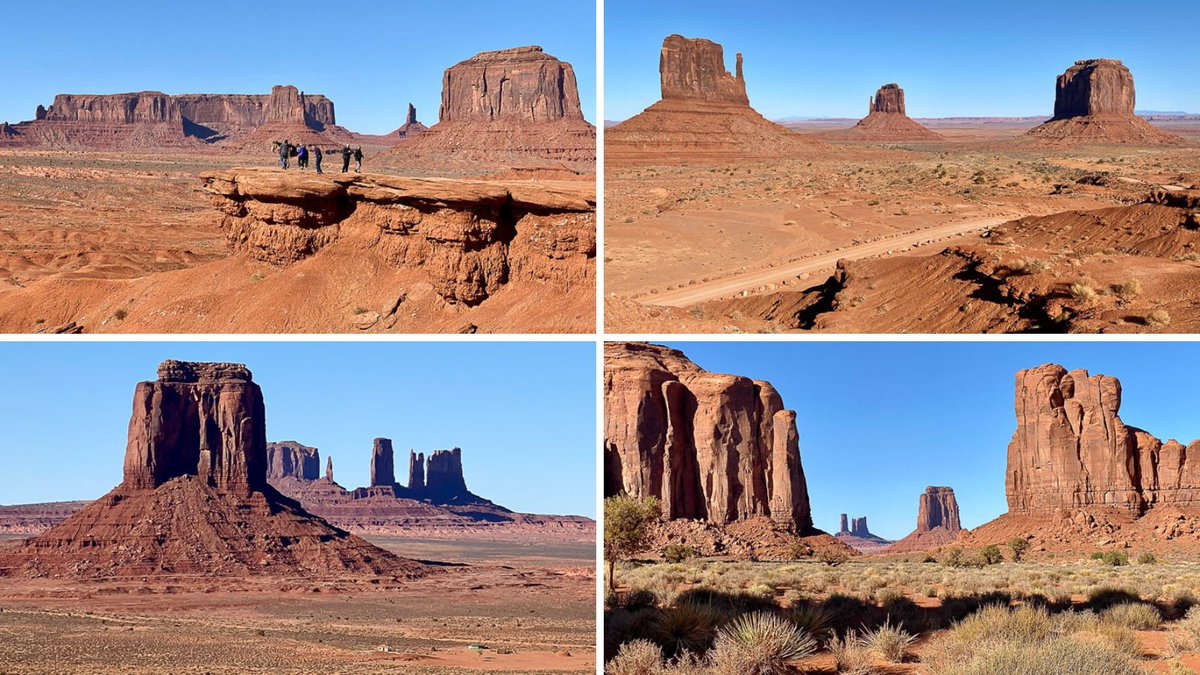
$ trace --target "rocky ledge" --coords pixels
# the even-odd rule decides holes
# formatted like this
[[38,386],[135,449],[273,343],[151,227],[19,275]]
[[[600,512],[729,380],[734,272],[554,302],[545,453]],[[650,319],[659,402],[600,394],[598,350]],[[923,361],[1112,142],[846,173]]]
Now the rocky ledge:
[[498,182],[402,177],[379,174],[308,174],[267,169],[238,169],[200,174],[206,191],[213,195],[224,216],[221,225],[232,248],[260,260],[284,267],[315,255],[338,240],[352,240],[395,267],[421,269],[440,296],[449,302],[477,305],[512,280],[530,280],[567,286],[594,275],[596,240],[594,184],[583,182]]

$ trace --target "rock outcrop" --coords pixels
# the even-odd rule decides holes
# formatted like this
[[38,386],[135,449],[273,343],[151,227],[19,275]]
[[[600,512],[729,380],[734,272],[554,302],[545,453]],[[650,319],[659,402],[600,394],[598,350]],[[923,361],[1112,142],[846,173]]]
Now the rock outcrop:
[[663,347],[637,343],[605,344],[605,405],[604,490],[606,497],[620,493],[661,499],[664,516],[669,519],[701,519],[720,526],[755,517],[769,517],[779,528],[802,535],[813,531],[808,495],[799,453],[794,413],[784,409],[780,396],[769,383],[736,376],[709,373],[688,360],[681,352]]
[[396,485],[394,466],[394,454],[391,440],[386,438],[374,438],[373,443],[370,470],[370,487],[391,486]]
[[725,71],[722,46],[707,40],[671,35],[664,39],[660,60],[661,100],[637,115],[606,131],[605,138],[606,161],[624,165],[642,165],[654,163],[681,164],[776,158],[810,150],[820,145],[801,134],[795,133],[765,119],[749,106],[741,53],[736,56],[736,76]]
[[545,53],[541,47],[529,46],[478,54],[447,69],[444,74],[438,124],[397,147],[395,152],[409,159],[451,159],[483,162],[497,167],[535,163],[539,160],[551,160],[594,171],[595,153],[595,128],[584,120],[574,71],[571,65]]
[[170,575],[237,576],[256,575],[303,576],[342,573],[402,576],[422,575],[425,566],[384,551],[306,512],[298,503],[283,496],[267,483],[268,460],[262,392],[245,366],[238,364],[165,361],[159,368],[157,381],[140,383],[136,388],[125,456],[124,480],[117,488],[48,531],[0,554],[0,575],[43,577],[119,578]]
[[268,466],[267,476],[268,480],[279,478],[294,478],[300,480],[318,480],[320,473],[319,449],[306,446],[293,441],[269,442],[267,446]]
[[409,476],[408,489],[414,492],[424,490],[426,484],[424,475],[425,459],[424,453],[418,453],[414,451],[410,451]]
[[261,141],[273,134],[292,134],[293,140],[311,142],[349,139],[348,132],[336,126],[333,102],[321,95],[307,95],[293,86],[278,85],[267,95],[186,94],[173,96],[154,91],[105,95],[58,94],[49,108],[38,105],[34,120],[13,126],[12,142],[25,145],[106,149],[147,149],[197,146],[207,142],[233,147]]
[[1031,136],[1052,143],[1133,144],[1163,145],[1181,143],[1183,139],[1158,129],[1135,115],[1135,90],[1132,74],[1121,61],[1109,59],[1092,59],[1078,61],[1057,78],[1053,119],[1027,132]]
[[887,549],[887,553],[899,553],[921,551],[939,547],[952,543],[958,539],[962,530],[956,498],[952,487],[926,487],[919,499],[916,529],[906,537],[898,541]]
[[1051,514],[1082,509],[1108,508],[1129,511],[1139,515],[1158,505],[1189,506],[1200,504],[1200,440],[1186,446],[1172,439],[1164,443],[1145,431],[1124,424],[1119,415],[1122,394],[1119,380],[1103,375],[1090,376],[1085,370],[1068,371],[1059,365],[1045,365],[1018,373],[1015,394],[1017,427],[1008,449],[1006,488],[1009,513]]
[[855,550],[864,554],[878,553],[893,542],[870,532],[865,515],[847,520],[847,514],[841,514],[840,521],[840,528],[836,536],[838,540]]
[[417,135],[424,132],[428,129],[425,125],[418,121],[415,107],[409,102],[405,123],[394,133],[399,137],[406,138]]
[[325,480],[332,483],[334,480],[333,464],[332,457],[328,457],[327,460],[325,472]]
[[908,117],[906,112],[904,91],[897,83],[884,84],[869,101],[868,115],[848,131],[829,134],[829,136],[855,140],[886,141],[930,141],[943,140],[942,136],[932,131]]
[[573,182],[529,184],[413,178],[376,174],[329,174],[322,176],[264,169],[247,169],[201,174],[205,186],[225,215],[220,224],[234,250],[282,267],[316,255],[327,247],[354,248],[354,255],[375,257],[388,267],[410,271],[415,279],[424,280],[447,304],[478,305],[510,283],[527,282],[565,293],[594,286],[596,238],[594,184]]

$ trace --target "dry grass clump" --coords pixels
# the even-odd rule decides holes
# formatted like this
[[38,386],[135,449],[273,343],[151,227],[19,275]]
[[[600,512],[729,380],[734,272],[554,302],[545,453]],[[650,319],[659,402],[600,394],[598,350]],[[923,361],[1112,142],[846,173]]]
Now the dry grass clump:
[[755,612],[741,616],[720,629],[710,656],[713,668],[722,675],[785,675],[790,672],[786,662],[806,657],[816,652],[818,643],[804,631],[780,616],[766,612]]
[[1098,294],[1092,286],[1079,280],[1079,282],[1073,282],[1069,289],[1070,296],[1074,301],[1083,305],[1088,305],[1095,301]]
[[1169,313],[1164,308],[1156,308],[1146,315],[1145,319],[1146,325],[1157,326],[1162,326],[1169,325],[1171,320]]
[[1114,606],[1103,612],[1101,616],[1102,621],[1108,624],[1124,627],[1134,630],[1156,630],[1161,626],[1162,616],[1158,608],[1148,603],[1134,602],[1126,602]]
[[852,675],[867,675],[874,672],[873,667],[873,650],[852,630],[846,632],[843,636],[835,638],[829,642],[828,648],[834,659],[837,672]]
[[1138,296],[1141,291],[1141,285],[1139,280],[1135,278],[1112,286],[1112,290],[1115,295],[1122,300],[1127,302]]
[[906,650],[916,642],[917,637],[903,630],[900,624],[892,625],[889,617],[884,623],[873,630],[865,632],[862,638],[863,642],[876,654],[881,658],[891,663],[899,663],[903,661]]
[[605,675],[658,675],[663,672],[662,653],[658,646],[647,640],[640,639],[627,642],[621,646],[616,656],[605,665]]

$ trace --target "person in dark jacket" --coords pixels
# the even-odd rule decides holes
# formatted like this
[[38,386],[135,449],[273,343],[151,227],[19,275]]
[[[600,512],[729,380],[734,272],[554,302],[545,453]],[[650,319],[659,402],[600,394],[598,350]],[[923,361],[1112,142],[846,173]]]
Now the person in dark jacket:
[[307,166],[308,152],[306,145],[300,144],[297,149],[297,165],[300,170],[304,170]]
[[323,174],[322,167],[323,152],[319,146],[314,146],[312,152],[315,164],[315,170],[317,174]]
[[354,150],[355,168],[355,173],[361,173],[361,169],[363,157],[364,156],[360,145]]
[[352,155],[352,152],[349,145],[345,145],[342,151],[342,173],[347,173],[349,169],[350,160]]
[[290,152],[290,148],[289,141],[285,139],[280,145],[279,150],[279,159],[281,168],[284,170],[288,170],[288,160]]

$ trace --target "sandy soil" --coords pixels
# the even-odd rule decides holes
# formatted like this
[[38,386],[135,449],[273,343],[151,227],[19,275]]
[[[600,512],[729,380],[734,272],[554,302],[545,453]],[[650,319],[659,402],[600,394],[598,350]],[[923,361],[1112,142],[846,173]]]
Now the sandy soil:
[[[1103,208],[1135,201],[1155,186],[1200,169],[1200,159],[1192,147],[1161,148],[1109,147],[1050,148],[1020,139],[1026,122],[999,120],[992,124],[930,126],[949,139],[943,142],[875,143],[837,141],[816,130],[834,130],[835,124],[808,123],[794,124],[826,141],[830,150],[821,155],[773,163],[757,162],[711,166],[654,166],[652,158],[643,165],[606,168],[605,253],[606,325],[613,332],[719,332],[732,329],[763,330],[721,318],[663,312],[656,308],[689,308],[712,300],[811,287],[825,282],[839,259],[886,258],[923,251],[927,254],[977,238],[979,229],[1027,216]],[[1196,142],[1195,128],[1179,126],[1169,130]],[[1093,175],[1104,175],[1100,185],[1079,181]]]
[[594,672],[594,547],[579,545],[537,548],[425,540],[378,539],[374,542],[401,554],[442,561],[436,574],[403,584],[377,579],[267,580],[145,579],[86,584],[48,580],[0,580],[0,661],[6,673],[272,673],[349,672],[361,673]]

